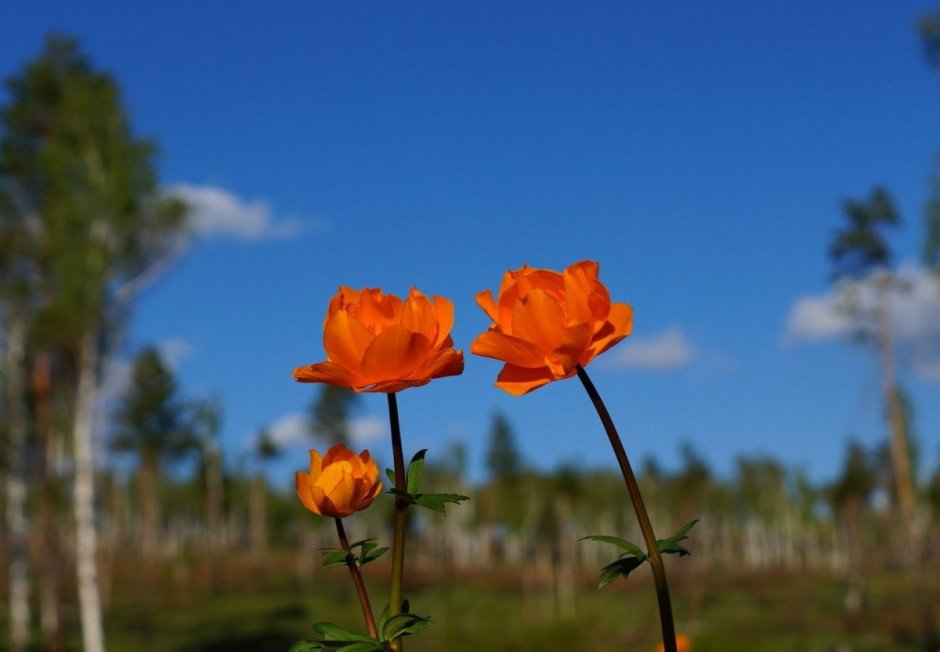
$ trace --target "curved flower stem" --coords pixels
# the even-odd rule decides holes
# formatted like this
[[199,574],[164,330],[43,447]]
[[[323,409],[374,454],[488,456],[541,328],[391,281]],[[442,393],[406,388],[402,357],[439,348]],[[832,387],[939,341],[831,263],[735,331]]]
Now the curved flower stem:
[[[408,507],[407,501],[397,495],[395,501],[394,528],[392,551],[392,568],[391,572],[389,613],[389,617],[401,614],[404,560],[405,511]],[[406,477],[397,404],[396,393],[388,393],[388,403],[396,490],[406,491]],[[403,650],[402,639],[398,638],[392,641],[392,649],[400,652]]]
[[619,465],[638,520],[647,549],[648,559],[653,575],[657,594],[665,652],[677,652],[677,648],[670,596],[663,561],[653,529],[640,492],[638,484],[614,424],[600,396],[583,367],[578,365],[577,373],[594,405],[605,429]]
[[369,635],[374,638],[378,637],[374,616],[359,566],[350,550],[349,542],[341,518],[335,518],[337,532],[341,547],[346,553],[346,564],[350,571],[362,609],[365,621]]

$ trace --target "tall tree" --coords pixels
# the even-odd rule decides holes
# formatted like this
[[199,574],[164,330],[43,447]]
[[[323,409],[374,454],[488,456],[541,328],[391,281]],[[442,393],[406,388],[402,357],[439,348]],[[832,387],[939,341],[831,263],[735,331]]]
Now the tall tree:
[[153,164],[155,149],[152,142],[134,137],[116,84],[108,74],[97,70],[72,39],[52,35],[38,57],[7,82],[10,100],[0,116],[3,131],[0,143],[0,174],[5,194],[11,198],[10,231],[26,234],[24,247],[36,269],[38,291],[37,312],[30,324],[30,345],[53,355],[61,372],[58,403],[67,405],[62,420],[71,432],[74,460],[73,503],[76,526],[74,539],[83,640],[85,652],[100,652],[104,647],[97,573],[94,499],[95,449],[93,441],[104,360],[114,348],[115,337],[130,301],[169,252],[183,218],[183,205],[160,196]]
[[177,396],[177,383],[172,373],[163,361],[159,351],[153,347],[146,347],[136,358],[133,365],[131,384],[115,412],[115,434],[110,444],[115,451],[134,454],[138,460],[137,480],[141,520],[141,549],[150,555],[157,550],[159,541],[158,526],[159,519],[158,486],[162,466],[165,462],[178,459],[193,450],[196,446],[191,427],[187,422],[184,406]]
[[[829,249],[829,255],[833,265],[833,278],[847,310],[851,311],[865,338],[873,340],[878,351],[882,378],[882,393],[890,435],[891,454],[897,500],[905,521],[909,524],[914,512],[915,498],[903,406],[896,379],[894,342],[890,299],[893,292],[899,287],[892,271],[892,253],[886,237],[886,229],[900,225],[900,218],[888,193],[883,188],[875,188],[866,201],[847,200],[844,206],[847,223],[837,231]],[[875,296],[874,305],[865,305],[861,298],[866,289]]]
[[516,446],[514,433],[508,419],[500,412],[495,412],[492,417],[490,429],[489,444],[486,455],[486,466],[493,481],[500,482],[515,479],[522,472],[522,464],[520,455]]
[[215,552],[224,544],[224,486],[222,456],[218,440],[222,415],[221,401],[216,396],[212,398],[198,401],[191,406],[194,435],[201,451],[203,472],[205,481],[207,536],[210,551]]
[[[936,272],[940,272],[940,170],[934,170],[931,186],[931,194],[927,201],[925,226],[926,235],[923,255],[925,263]],[[936,71],[940,73],[940,6],[932,12],[922,17],[918,24],[918,28],[928,65]]]
[[279,456],[281,452],[280,448],[267,428],[261,428],[258,433],[254,447],[254,454],[256,465],[256,469],[251,481],[249,512],[250,544],[252,551],[257,554],[263,553],[267,545],[267,506],[268,492],[265,471],[268,463]]

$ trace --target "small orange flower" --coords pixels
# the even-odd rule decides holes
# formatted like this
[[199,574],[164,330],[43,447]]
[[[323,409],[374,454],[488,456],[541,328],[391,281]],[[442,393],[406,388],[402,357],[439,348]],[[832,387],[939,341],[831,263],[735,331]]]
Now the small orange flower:
[[[676,634],[676,641],[678,652],[691,652],[691,642],[689,637],[684,634]],[[654,648],[656,652],[664,652],[664,643],[660,643]]]
[[395,295],[386,295],[379,289],[364,288],[361,292],[342,286],[332,299],[324,323],[323,343],[328,360],[295,369],[292,377],[301,382],[321,382],[362,392],[396,392],[406,388],[423,385],[435,378],[461,374],[464,366],[463,353],[454,349],[450,332],[453,325],[453,305],[449,300],[436,296],[431,300],[413,287],[404,303]]
[[598,279],[598,262],[581,261],[566,268],[563,273],[526,267],[505,273],[496,301],[489,290],[476,294],[477,302],[493,321],[488,331],[478,336],[471,346],[472,353],[506,362],[498,377],[496,385],[512,395],[526,394],[552,381],[574,376],[577,366],[585,366],[595,357],[629,335],[632,329],[632,307],[623,303],[611,303],[607,289]]
[[379,494],[382,488],[382,482],[378,479],[378,468],[367,449],[357,455],[340,443],[329,449],[322,458],[316,450],[310,450],[310,473],[298,472],[294,475],[297,495],[305,507],[316,514],[336,518],[343,518],[368,507]]

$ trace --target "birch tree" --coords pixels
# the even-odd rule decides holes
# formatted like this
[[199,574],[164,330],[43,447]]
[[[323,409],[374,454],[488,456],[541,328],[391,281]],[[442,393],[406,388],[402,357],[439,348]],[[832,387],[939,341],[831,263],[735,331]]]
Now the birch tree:
[[34,324],[37,341],[55,356],[59,367],[70,370],[67,386],[58,385],[59,403],[67,405],[65,424],[72,437],[73,471],[72,499],[75,522],[74,550],[84,651],[99,652],[104,649],[101,610],[95,555],[97,546],[94,506],[96,408],[100,397],[102,372],[133,298],[171,250],[184,213],[181,203],[160,196],[154,167],[155,147],[151,141],[134,136],[116,84],[108,73],[97,70],[72,39],[52,35],[39,56],[6,82],[11,102],[3,109],[0,151],[4,189],[16,199],[9,219],[16,224],[35,223],[32,233],[41,300]]

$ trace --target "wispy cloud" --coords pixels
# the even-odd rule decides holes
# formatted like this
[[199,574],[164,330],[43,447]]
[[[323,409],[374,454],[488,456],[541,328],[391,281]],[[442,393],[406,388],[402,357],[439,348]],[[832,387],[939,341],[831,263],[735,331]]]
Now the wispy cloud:
[[188,342],[178,338],[170,338],[160,343],[157,347],[162,358],[168,367],[175,371],[177,370],[182,362],[193,355],[194,349]]
[[[906,264],[898,272],[899,286],[891,291],[890,302],[894,340],[897,346],[898,359],[910,371],[921,378],[940,380],[940,281],[918,265]],[[831,290],[821,294],[798,297],[789,308],[783,341],[790,345],[805,342],[818,342],[847,339],[871,321],[869,316],[879,303],[872,283],[857,282],[844,285],[841,294]],[[850,313],[843,309],[845,292],[850,292],[858,312]]]
[[189,205],[188,227],[191,234],[197,237],[225,237],[245,241],[252,241],[293,238],[305,232],[310,226],[300,220],[276,218],[269,204],[262,200],[248,201],[221,187],[210,185],[196,185],[180,183],[167,186],[166,192],[185,201]]
[[613,361],[616,366],[627,369],[664,372],[678,369],[689,365],[698,355],[696,349],[682,330],[676,326],[658,333],[646,336],[632,336],[620,345],[621,349]]
[[[321,442],[312,438],[309,418],[306,414],[299,412],[294,412],[283,415],[268,428],[269,435],[277,446],[287,448],[305,446],[316,446],[333,445],[328,442]],[[350,420],[348,423],[351,445],[358,447],[387,435],[389,426],[382,420],[374,417],[363,417]],[[256,433],[249,436],[253,443]]]
[[[312,443],[308,418],[302,413],[297,412],[287,414],[281,417],[268,428],[268,433],[272,441],[279,447],[288,448]],[[257,437],[257,433],[251,437]]]

